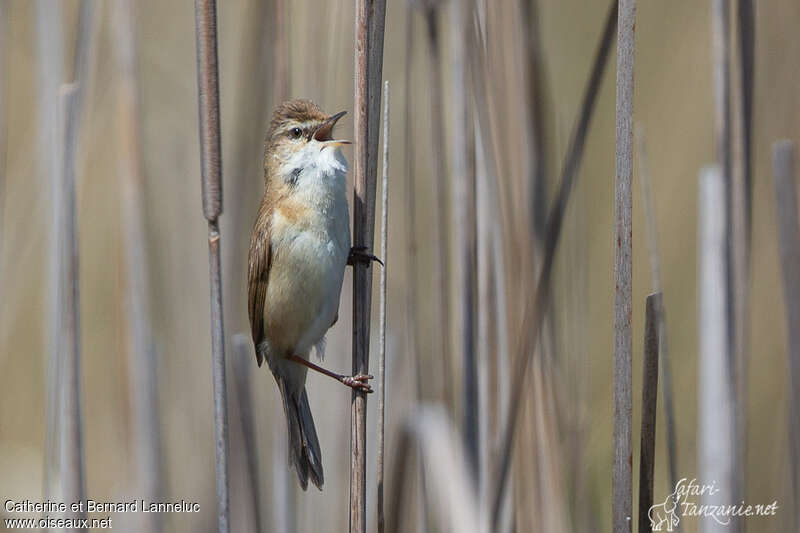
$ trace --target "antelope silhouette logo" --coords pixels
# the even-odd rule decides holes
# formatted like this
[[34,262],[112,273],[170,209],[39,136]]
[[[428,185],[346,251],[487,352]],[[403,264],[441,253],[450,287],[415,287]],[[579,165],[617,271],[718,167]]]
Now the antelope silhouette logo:
[[680,520],[676,511],[680,502],[680,496],[677,488],[672,494],[668,495],[664,502],[650,507],[648,514],[651,524],[652,531],[661,531],[666,524],[664,531],[672,532],[678,524]]

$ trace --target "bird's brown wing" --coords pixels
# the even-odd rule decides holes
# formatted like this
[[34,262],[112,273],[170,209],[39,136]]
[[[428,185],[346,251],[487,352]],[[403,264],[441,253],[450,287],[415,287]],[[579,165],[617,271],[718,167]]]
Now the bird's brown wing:
[[248,264],[248,308],[252,337],[255,347],[257,362],[260,367],[263,362],[263,355],[260,351],[259,346],[264,339],[264,333],[263,314],[267,290],[271,260],[270,229],[271,209],[262,203],[251,236]]

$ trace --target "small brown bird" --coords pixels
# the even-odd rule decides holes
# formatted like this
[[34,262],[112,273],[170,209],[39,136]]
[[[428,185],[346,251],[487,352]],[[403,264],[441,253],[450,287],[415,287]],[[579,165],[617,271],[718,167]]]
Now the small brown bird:
[[332,138],[333,128],[345,112],[329,116],[309,100],[292,100],[277,106],[265,140],[264,173],[265,190],[251,236],[248,267],[248,306],[251,329],[258,365],[266,360],[280,389],[288,426],[290,463],[296,469],[302,489],[307,489],[308,477],[320,489],[324,480],[320,448],[305,389],[307,369],[311,368],[354,388],[370,392],[367,375],[347,376],[334,373],[309,362],[309,355],[313,347],[321,360],[324,356],[325,334],[338,318],[339,301],[345,267],[354,260],[370,261],[375,258],[363,250],[351,250],[346,184],[347,163],[339,147],[350,142]]

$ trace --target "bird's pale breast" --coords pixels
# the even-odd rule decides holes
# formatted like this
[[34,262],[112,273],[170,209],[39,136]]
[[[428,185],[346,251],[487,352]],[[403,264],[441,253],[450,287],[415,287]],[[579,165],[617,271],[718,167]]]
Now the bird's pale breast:
[[350,246],[349,221],[343,171],[337,171],[337,175],[328,175],[312,167],[305,171],[312,174],[301,177],[302,189],[275,209],[271,223],[271,242],[272,254],[266,300],[264,308],[265,332],[272,347],[285,355],[287,351],[304,357],[322,338],[337,315],[342,282]]

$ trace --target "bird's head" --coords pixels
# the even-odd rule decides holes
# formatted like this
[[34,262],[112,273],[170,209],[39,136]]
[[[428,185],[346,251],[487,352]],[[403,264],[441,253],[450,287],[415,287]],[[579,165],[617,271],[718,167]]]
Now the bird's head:
[[343,111],[332,115],[325,114],[316,104],[308,100],[294,99],[279,105],[274,112],[265,142],[265,167],[269,174],[285,174],[292,171],[297,161],[311,162],[323,156],[323,151],[334,151],[339,147],[350,143],[350,141],[333,138],[333,129],[339,119],[347,113]]

